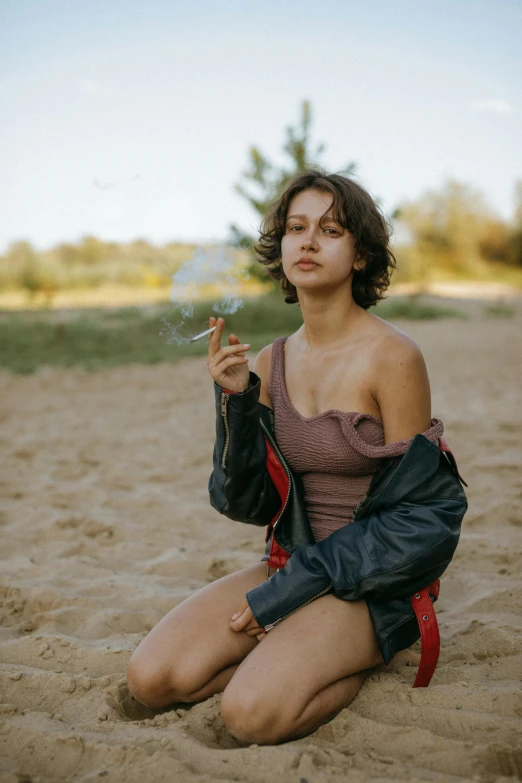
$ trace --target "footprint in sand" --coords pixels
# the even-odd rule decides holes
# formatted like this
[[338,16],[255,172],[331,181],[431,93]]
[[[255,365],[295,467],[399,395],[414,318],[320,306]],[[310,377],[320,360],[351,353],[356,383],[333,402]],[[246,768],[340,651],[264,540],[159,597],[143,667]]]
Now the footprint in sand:
[[217,694],[204,702],[193,705],[189,711],[185,714],[184,731],[200,743],[211,749],[235,749],[243,747],[227,730],[220,715],[220,695]]
[[140,721],[153,718],[159,713],[164,712],[164,710],[154,710],[147,707],[138,702],[128,691],[127,685],[122,685],[117,688],[117,692],[107,697],[107,705],[115,710],[120,719],[126,721]]

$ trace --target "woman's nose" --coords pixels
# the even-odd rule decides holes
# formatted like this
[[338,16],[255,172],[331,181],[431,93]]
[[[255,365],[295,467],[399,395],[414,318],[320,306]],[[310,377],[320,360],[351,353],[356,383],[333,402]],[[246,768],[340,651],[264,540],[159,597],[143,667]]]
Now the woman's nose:
[[303,250],[308,249],[314,248],[316,245],[316,240],[312,230],[310,229],[302,238],[302,246]]

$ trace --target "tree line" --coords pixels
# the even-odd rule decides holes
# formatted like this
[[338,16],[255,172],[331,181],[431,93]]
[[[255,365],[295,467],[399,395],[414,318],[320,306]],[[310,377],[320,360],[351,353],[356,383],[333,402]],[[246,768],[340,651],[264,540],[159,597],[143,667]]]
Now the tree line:
[[[511,220],[501,219],[488,205],[483,195],[468,185],[449,179],[439,189],[427,191],[420,198],[399,204],[391,215],[398,230],[394,250],[399,263],[394,280],[422,283],[437,278],[487,278],[502,269],[522,269],[522,179],[515,184],[514,212]],[[50,300],[58,290],[97,287],[109,283],[128,286],[161,288],[169,285],[172,276],[183,261],[190,257],[196,245],[173,242],[158,247],[143,239],[127,243],[105,242],[93,236],[85,236],[77,243],[61,243],[46,251],[37,252],[28,241],[13,242],[0,259],[0,290],[23,289],[30,295],[42,294]],[[247,166],[235,186],[236,191],[248,202],[261,221],[269,206],[296,173],[319,165],[326,146],[320,143],[312,150],[311,139],[312,113],[309,101],[302,101],[299,123],[286,127],[283,148],[287,161],[285,165],[276,165],[255,145],[249,149]],[[251,273],[257,277],[265,277],[266,271],[255,259],[252,247],[255,240],[236,225],[231,225],[228,243],[238,248],[243,248]],[[338,173],[357,177],[357,164],[349,161]]]

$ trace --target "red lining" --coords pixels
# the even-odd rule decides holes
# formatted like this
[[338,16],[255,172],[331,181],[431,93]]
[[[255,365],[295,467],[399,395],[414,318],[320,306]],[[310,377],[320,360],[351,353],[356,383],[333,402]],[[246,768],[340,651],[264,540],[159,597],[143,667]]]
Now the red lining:
[[[265,541],[268,541],[274,523],[280,513],[289,494],[290,486],[288,476],[280,462],[269,440],[265,437],[267,455],[266,464],[267,470],[281,498],[281,506],[268,526]],[[289,553],[279,545],[273,536],[268,561],[268,566],[274,568],[283,568],[290,557]]]

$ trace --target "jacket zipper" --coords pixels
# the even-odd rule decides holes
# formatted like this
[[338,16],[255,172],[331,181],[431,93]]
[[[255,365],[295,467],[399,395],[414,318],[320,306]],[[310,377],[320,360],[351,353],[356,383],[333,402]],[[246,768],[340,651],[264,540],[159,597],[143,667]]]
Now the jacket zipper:
[[330,591],[332,587],[332,582],[328,586],[316,594],[294,609],[272,623],[264,626],[264,631],[268,632],[278,624],[302,608],[323,595]]
[[290,473],[282,456],[282,455],[263,422],[260,421],[261,426],[268,438],[277,455],[280,462],[287,476],[289,484],[286,499],[278,516],[272,526],[272,535],[287,506],[289,500],[291,488],[291,478]]
[[226,470],[226,460],[229,444],[230,435],[228,422],[227,417],[228,394],[222,392],[221,399],[221,413],[224,421],[225,431],[225,442],[222,456],[221,467]]

